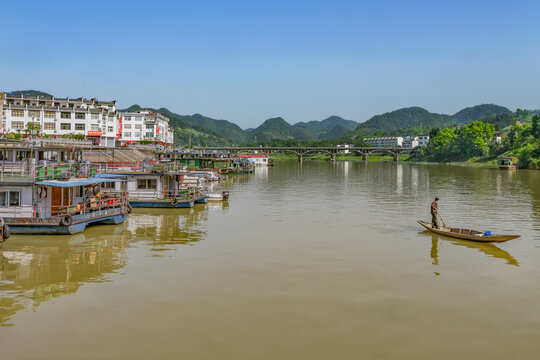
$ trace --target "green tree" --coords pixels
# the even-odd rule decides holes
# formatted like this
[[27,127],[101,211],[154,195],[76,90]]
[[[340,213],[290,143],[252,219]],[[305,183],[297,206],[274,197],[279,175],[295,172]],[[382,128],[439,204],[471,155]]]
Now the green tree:
[[531,132],[532,136],[536,139],[540,139],[540,119],[538,115],[534,115],[532,118],[532,125]]
[[467,157],[476,156],[485,156],[489,155],[489,146],[493,138],[495,132],[495,128],[494,124],[477,121],[469,124],[462,130],[462,136],[460,137],[459,146],[460,152]]
[[456,153],[456,143],[457,135],[454,129],[446,128],[442,130],[430,141],[426,150],[428,156],[434,160],[449,160],[455,157]]
[[25,133],[31,136],[36,135],[38,135],[41,131],[41,126],[39,123],[35,122],[31,122],[27,123],[27,126],[25,130]]

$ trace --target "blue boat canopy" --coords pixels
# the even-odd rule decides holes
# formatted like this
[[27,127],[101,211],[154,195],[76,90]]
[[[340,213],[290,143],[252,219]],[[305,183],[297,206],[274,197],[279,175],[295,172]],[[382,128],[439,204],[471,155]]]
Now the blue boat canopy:
[[94,178],[75,178],[77,179],[72,179],[65,181],[53,180],[37,182],[36,185],[48,186],[68,188],[70,187],[83,186],[92,185],[109,182],[124,181],[116,178],[114,179]]

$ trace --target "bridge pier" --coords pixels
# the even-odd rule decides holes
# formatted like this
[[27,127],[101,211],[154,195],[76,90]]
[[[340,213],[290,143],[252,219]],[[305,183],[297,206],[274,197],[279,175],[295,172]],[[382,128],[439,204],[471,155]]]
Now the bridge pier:
[[396,162],[398,161],[399,154],[398,153],[394,153],[393,157],[393,161]]
[[298,154],[298,162],[302,163],[303,161],[303,154]]
[[368,154],[366,153],[362,153],[362,159],[363,161],[367,161],[368,159]]
[[336,161],[336,153],[331,153],[330,156],[330,161]]

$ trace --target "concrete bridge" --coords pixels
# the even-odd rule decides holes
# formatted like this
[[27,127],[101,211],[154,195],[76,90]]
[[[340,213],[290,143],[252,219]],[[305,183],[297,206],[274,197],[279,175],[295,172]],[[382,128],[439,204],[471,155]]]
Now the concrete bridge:
[[363,160],[367,160],[369,154],[376,153],[381,153],[393,156],[394,161],[398,161],[399,154],[405,153],[409,153],[415,150],[411,148],[403,148],[399,147],[393,148],[365,147],[350,147],[346,148],[340,147],[321,147],[299,146],[283,147],[261,146],[255,146],[251,147],[247,146],[238,147],[228,146],[224,146],[220,147],[194,147],[193,150],[202,151],[216,151],[227,152],[232,154],[236,154],[256,151],[268,155],[276,152],[287,153],[293,153],[297,155],[300,162],[304,156],[310,153],[328,153],[330,156],[330,160],[335,161],[337,154],[348,152],[361,155]]

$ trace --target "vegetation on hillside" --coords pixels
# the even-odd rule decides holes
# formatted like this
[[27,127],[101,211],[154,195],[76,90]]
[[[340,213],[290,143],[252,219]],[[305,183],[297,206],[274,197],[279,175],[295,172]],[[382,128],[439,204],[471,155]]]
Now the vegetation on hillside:
[[[415,107],[405,108],[373,117],[369,120],[359,125],[352,133],[358,135],[389,133],[393,134],[403,129],[417,128],[418,129],[444,128],[456,124],[464,124],[476,121],[489,116],[506,115],[512,115],[511,111],[504,107],[491,104],[484,104],[464,109],[451,116],[449,115],[432,113],[420,107]],[[420,130],[416,135],[425,131]]]
[[[510,125],[506,127],[507,115],[491,116],[469,124],[445,128],[441,130],[435,129],[431,131],[431,139],[427,147],[421,149],[420,159],[443,162],[469,160],[476,157],[481,157],[494,159],[498,157],[517,157],[521,167],[527,168],[540,169],[540,119],[538,115],[530,116],[529,112],[518,109],[510,119]],[[508,132],[502,134],[501,142],[494,141],[495,126],[505,126]]]

